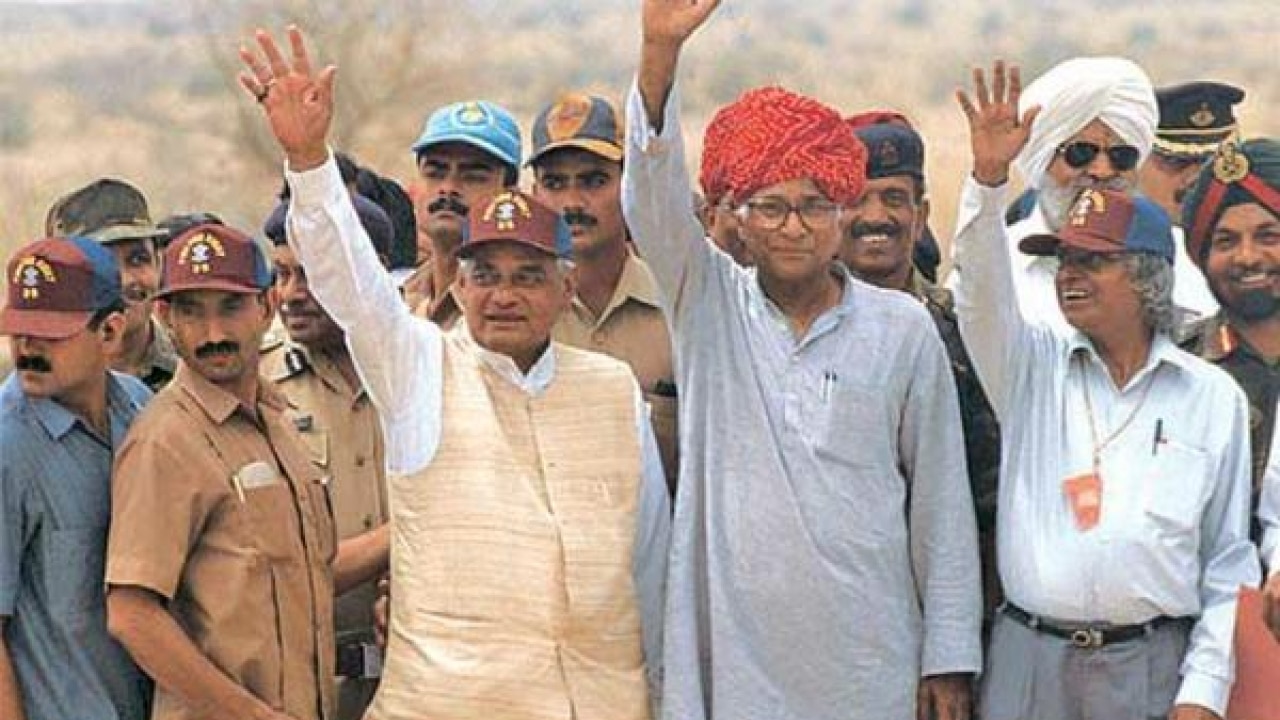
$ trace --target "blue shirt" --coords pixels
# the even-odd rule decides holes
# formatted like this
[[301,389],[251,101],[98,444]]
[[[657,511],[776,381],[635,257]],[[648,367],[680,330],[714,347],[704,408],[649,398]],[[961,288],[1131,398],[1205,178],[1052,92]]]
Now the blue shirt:
[[133,377],[110,373],[107,386],[111,438],[101,438],[70,410],[50,399],[24,396],[16,374],[10,374],[0,387],[0,616],[6,616],[5,637],[29,720],[142,720],[148,715],[151,693],[150,682],[107,631],[104,586],[104,563],[109,519],[112,452],[152,393]]

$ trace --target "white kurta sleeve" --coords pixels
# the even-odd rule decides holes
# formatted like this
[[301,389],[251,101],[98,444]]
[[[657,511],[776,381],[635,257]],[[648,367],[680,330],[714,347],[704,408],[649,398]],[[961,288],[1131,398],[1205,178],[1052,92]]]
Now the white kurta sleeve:
[[641,614],[644,653],[651,697],[661,698],[663,644],[663,631],[667,561],[671,532],[671,510],[664,470],[646,405],[638,386],[636,390],[637,430],[641,452],[642,473],[637,509],[636,536],[632,559],[634,580]]
[[414,472],[431,460],[439,443],[442,394],[442,333],[434,324],[414,317],[403,301],[395,283],[382,264],[357,215],[332,155],[324,166],[300,173],[285,170],[292,197],[286,225],[289,242],[306,270],[310,291],[344,332],[363,385],[378,408],[385,432],[388,468],[394,472]]
[[628,228],[641,256],[650,267],[664,297],[664,302],[674,324],[678,325],[686,310],[687,301],[694,291],[712,255],[718,251],[706,240],[704,230],[695,213],[680,127],[678,87],[674,86],[668,96],[661,133],[656,133],[637,86],[633,83],[628,99],[626,153],[622,184],[623,209]]
[[953,378],[945,350],[932,325],[922,329],[903,412],[899,442],[900,464],[910,484],[908,518],[911,563],[924,624],[920,676],[954,673],[975,673],[981,670],[980,636],[982,609],[976,522],[966,468],[962,426]]

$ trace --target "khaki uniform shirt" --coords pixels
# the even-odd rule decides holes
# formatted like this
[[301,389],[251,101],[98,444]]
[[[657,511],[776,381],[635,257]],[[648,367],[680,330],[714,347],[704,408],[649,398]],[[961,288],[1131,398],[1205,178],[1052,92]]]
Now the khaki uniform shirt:
[[[263,381],[255,408],[246,409],[237,399],[180,363],[173,382],[153,400],[131,429],[119,451],[113,475],[111,532],[108,541],[106,583],[146,588],[169,600],[169,609],[200,651],[231,680],[268,704],[298,720],[328,720],[332,715],[334,645],[331,620],[333,587],[330,566],[336,543],[327,489],[287,418],[285,399]],[[197,720],[196,710],[159,687],[151,720]]]
[[[287,340],[275,340],[264,347],[261,372],[287,400],[289,407],[286,415],[301,437],[313,464],[330,479],[329,486],[338,538],[344,540],[376,528],[388,520],[388,512],[383,441],[376,409],[362,387],[351,387],[331,358],[323,353],[313,354],[303,345]],[[336,603],[335,623],[340,645],[349,631],[355,641],[372,638],[373,619],[372,606],[376,596],[376,584],[372,582],[345,593]]]
[[462,306],[455,283],[450,286],[447,292],[439,297],[425,296],[415,305],[411,305],[414,315],[432,321],[443,330],[451,330],[463,320]]
[[432,268],[432,262],[425,262],[418,266],[401,285],[401,292],[406,304],[411,308],[417,308],[420,304],[434,295]]
[[571,346],[603,353],[627,363],[635,374],[650,410],[651,420],[660,450],[669,488],[674,490],[678,473],[677,422],[677,389],[675,381],[671,339],[656,283],[647,264],[633,253],[629,255],[613,295],[601,316],[595,317],[589,308],[575,297],[571,307],[562,315],[553,329],[553,339]]

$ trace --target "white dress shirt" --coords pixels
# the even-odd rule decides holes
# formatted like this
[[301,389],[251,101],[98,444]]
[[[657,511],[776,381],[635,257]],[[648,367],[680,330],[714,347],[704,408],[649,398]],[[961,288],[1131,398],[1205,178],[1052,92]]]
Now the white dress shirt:
[[[288,239],[306,269],[310,291],[344,331],[363,385],[378,408],[384,431],[388,472],[410,474],[425,468],[435,456],[441,436],[443,389],[443,331],[430,321],[414,316],[403,301],[396,283],[384,268],[354,210],[332,156],[324,166],[300,174],[285,169],[292,196],[287,222]],[[635,385],[637,429],[643,462],[632,568],[643,622],[646,661],[652,682],[661,666],[661,632],[667,551],[670,534],[670,506],[663,468],[639,386]],[[524,374],[510,357],[475,346],[479,357],[498,375],[532,396],[543,392],[555,376],[555,354],[549,350]]]
[[[1003,440],[998,519],[999,570],[1008,600],[1032,613],[1066,621],[1136,624],[1161,616],[1197,616],[1182,670],[1184,678],[1175,702],[1197,704],[1223,715],[1233,675],[1232,646],[1236,592],[1240,585],[1258,584],[1258,555],[1248,536],[1250,493],[1247,405],[1243,394],[1227,373],[1178,349],[1164,334],[1156,335],[1146,365],[1122,388],[1116,387],[1094,347],[1080,331],[1063,334],[1019,314],[1001,212],[1005,188],[985,188],[969,177],[963,188],[955,246],[957,266],[956,307],[964,340],[1001,423]],[[1090,426],[1090,403],[1098,437],[1105,438],[1133,418],[1101,455],[1102,498],[1100,523],[1089,531],[1078,530],[1063,488],[1064,479],[1092,471],[1094,442]]]

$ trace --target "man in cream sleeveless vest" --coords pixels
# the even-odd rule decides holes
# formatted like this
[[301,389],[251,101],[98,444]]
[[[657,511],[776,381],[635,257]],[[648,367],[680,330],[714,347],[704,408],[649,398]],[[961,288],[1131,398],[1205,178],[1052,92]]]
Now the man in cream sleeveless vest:
[[293,201],[287,223],[289,239],[307,271],[312,293],[345,331],[360,374],[381,415],[386,439],[392,531],[392,599],[386,667],[368,719],[433,718],[503,720],[649,720],[656,692],[669,509],[662,469],[636,381],[625,364],[550,342],[551,326],[573,297],[570,233],[558,214],[518,191],[504,191],[471,209],[459,283],[465,324],[448,333],[409,312],[365,237],[325,141],[333,107],[333,67],[313,74],[299,31],[290,29],[292,57],[286,62],[269,35],[259,30],[260,54],[241,52],[249,71],[240,80],[260,103],[285,154]]

